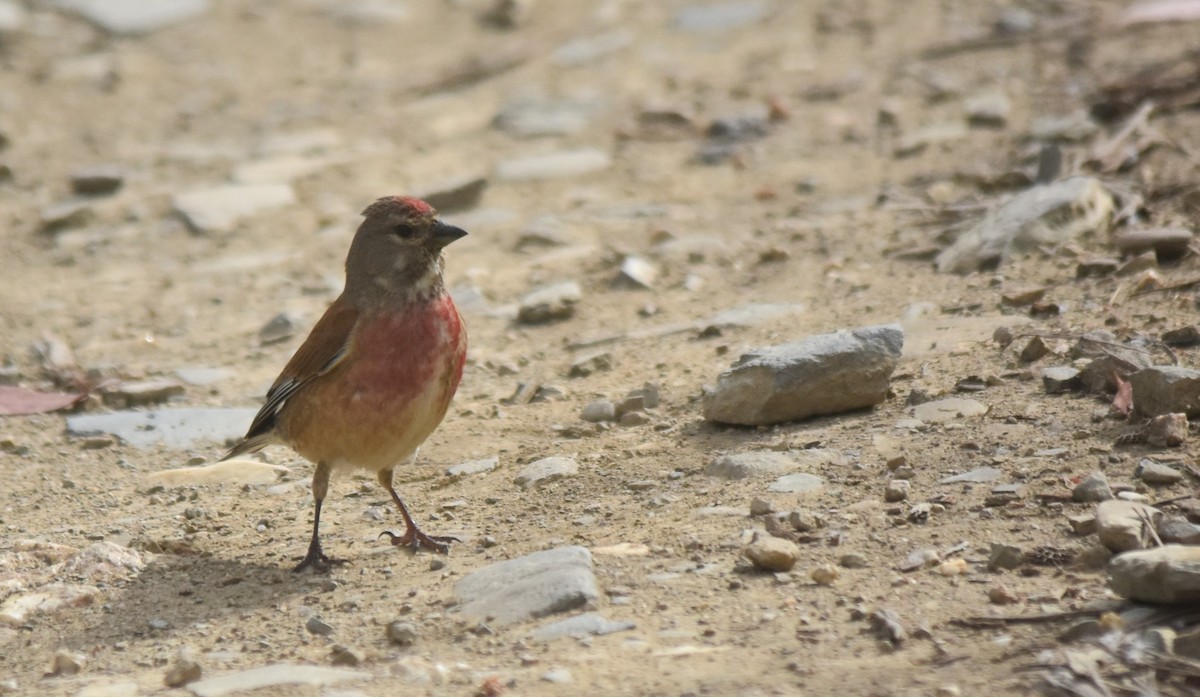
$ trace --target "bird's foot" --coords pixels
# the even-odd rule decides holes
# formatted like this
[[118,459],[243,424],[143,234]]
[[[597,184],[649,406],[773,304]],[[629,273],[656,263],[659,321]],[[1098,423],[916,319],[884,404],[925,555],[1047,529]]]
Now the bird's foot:
[[432,536],[428,535],[415,526],[409,526],[403,535],[399,535],[389,530],[382,532],[379,537],[388,536],[393,546],[404,546],[414,553],[422,549],[441,554],[448,554],[449,548],[449,543],[461,541],[457,538],[452,536]]
[[311,569],[316,573],[329,573],[333,567],[347,564],[349,560],[341,559],[333,559],[324,554],[319,547],[315,548],[310,548],[304,559],[293,569],[293,573],[299,573],[307,569]]

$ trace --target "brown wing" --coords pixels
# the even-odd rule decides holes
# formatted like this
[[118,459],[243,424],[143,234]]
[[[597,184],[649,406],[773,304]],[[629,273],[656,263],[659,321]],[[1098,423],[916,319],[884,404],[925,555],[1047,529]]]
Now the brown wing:
[[233,447],[222,459],[227,459],[245,453],[257,451],[269,443],[272,437],[278,415],[293,394],[314,379],[328,372],[344,357],[350,346],[359,315],[358,310],[341,295],[326,311],[268,391],[265,403],[255,417],[242,441]]

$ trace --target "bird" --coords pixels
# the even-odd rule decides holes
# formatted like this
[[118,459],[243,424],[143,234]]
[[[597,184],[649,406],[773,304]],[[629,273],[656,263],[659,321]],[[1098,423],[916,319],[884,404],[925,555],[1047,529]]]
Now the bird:
[[315,464],[312,485],[314,508],[311,539],[306,555],[294,570],[326,571],[345,560],[332,559],[323,552],[319,535],[322,506],[333,473],[348,470],[371,470],[399,509],[406,526],[403,536],[387,531],[393,545],[445,554],[456,538],[426,535],[417,525],[392,483],[396,466],[414,459],[421,444],[441,424],[462,377],[467,351],[466,326],[444,283],[444,248],[468,233],[439,219],[435,209],[417,197],[387,196],[370,203],[351,243],[345,262],[345,285],[273,383],[244,437],[221,458],[227,460],[276,444],[284,444]]

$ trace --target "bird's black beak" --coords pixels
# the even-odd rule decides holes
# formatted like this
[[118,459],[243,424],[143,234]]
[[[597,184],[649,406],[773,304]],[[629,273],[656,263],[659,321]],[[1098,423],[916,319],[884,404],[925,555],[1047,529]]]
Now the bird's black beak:
[[439,249],[469,234],[460,228],[444,223],[440,220],[435,222],[430,239]]

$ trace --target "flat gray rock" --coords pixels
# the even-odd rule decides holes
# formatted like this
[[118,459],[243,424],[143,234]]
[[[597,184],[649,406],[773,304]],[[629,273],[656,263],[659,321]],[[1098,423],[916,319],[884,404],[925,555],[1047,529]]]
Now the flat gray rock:
[[582,289],[576,281],[564,281],[535,288],[521,299],[517,315],[517,321],[526,324],[537,324],[566,319],[574,314],[576,305],[582,300]]
[[1147,527],[1156,528],[1165,516],[1161,511],[1151,506],[1135,502],[1116,499],[1102,501],[1097,507],[1095,514],[1098,537],[1101,544],[1114,552],[1123,552],[1145,548],[1153,544],[1150,533]]
[[790,319],[802,313],[805,308],[803,304],[783,303],[752,303],[718,312],[700,323],[705,326],[713,326],[724,329],[751,327],[778,320]]
[[283,183],[265,184],[232,184],[191,191],[175,195],[172,199],[172,204],[175,209],[193,229],[200,232],[225,231],[232,229],[241,219],[259,212],[292,204],[297,200],[291,185]]
[[534,486],[538,486],[576,474],[578,470],[578,463],[572,458],[555,456],[540,459],[529,464],[518,474],[514,481],[519,486],[524,489]]
[[590,636],[599,636],[627,630],[635,628],[635,623],[630,621],[616,621],[610,620],[596,613],[586,613],[577,616],[543,625],[532,631],[531,636],[536,641],[549,641],[563,637],[582,638]]
[[496,170],[496,178],[503,181],[517,181],[572,177],[607,169],[612,165],[612,157],[607,153],[597,149],[583,149],[554,152],[546,154],[524,156],[503,161],[498,164]]
[[1132,388],[1134,405],[1137,412],[1146,416],[1153,416],[1172,413],[1183,413],[1190,417],[1200,416],[1200,371],[1176,366],[1149,367],[1134,373],[1129,379]]
[[1112,559],[1108,568],[1108,577],[1110,588],[1119,595],[1136,601],[1165,604],[1183,604],[1194,605],[1200,602],[1200,547],[1176,545],[1167,545],[1157,548],[1123,553]]
[[951,397],[924,403],[914,407],[914,416],[922,422],[927,423],[941,423],[961,418],[981,416],[987,413],[988,407],[976,400],[965,398]]
[[572,67],[584,65],[620,51],[634,43],[635,35],[628,28],[619,28],[598,34],[570,40],[556,48],[551,54],[551,60],[559,65]]
[[821,449],[814,449],[790,452],[756,451],[717,456],[709,464],[706,469],[706,475],[732,480],[767,477],[788,474],[826,464],[841,463],[842,459],[841,453],[835,450]]
[[182,408],[148,411],[121,411],[103,414],[85,414],[69,416],[67,420],[67,433],[73,436],[87,436],[105,433],[117,436],[123,441],[140,448],[149,448],[160,445],[175,449],[186,449],[199,442],[223,442],[243,435],[257,412],[251,408]]
[[448,476],[455,477],[460,477],[489,472],[495,470],[499,463],[499,458],[495,456],[488,458],[469,461],[450,466],[445,471]]
[[556,136],[573,134],[584,129],[600,104],[585,100],[552,99],[541,96],[525,96],[512,100],[506,104],[494,119],[494,126],[516,137],[527,138],[545,136]]
[[589,550],[577,545],[538,552],[522,557],[490,565],[463,578],[454,588],[464,616],[496,626],[502,626],[575,609],[595,602],[599,596],[595,577],[592,572],[592,559]]
[[1091,177],[1074,177],[1064,180],[1027,189],[985,215],[977,225],[963,234],[937,257],[937,267],[940,272],[968,273],[1018,254],[1036,252],[1040,247],[1060,245],[1089,233],[1099,236],[1107,231],[1114,206],[1113,199],[1099,180]]
[[1000,469],[992,467],[981,467],[962,474],[945,477],[939,480],[938,484],[963,483],[985,483],[994,481],[999,479],[1003,474]]
[[763,21],[773,6],[764,0],[748,0],[741,2],[731,2],[715,4],[698,4],[685,7],[676,14],[674,24],[680,30],[696,32],[708,32],[732,29]]
[[768,487],[768,491],[776,493],[808,493],[818,491],[823,487],[824,481],[822,477],[805,473],[794,473],[780,477]]
[[286,685],[299,685],[319,687],[349,680],[360,680],[372,677],[370,673],[321,666],[297,664],[274,664],[213,677],[189,684],[185,687],[199,697],[224,697],[228,695],[266,687]]
[[890,377],[900,357],[903,343],[903,330],[897,325],[880,325],[815,336],[790,344],[757,349],[743,356],[719,377],[716,387],[704,397],[704,416],[709,421],[742,425],[766,425],[797,420],[812,416],[837,413],[874,406],[886,397]]
[[59,5],[79,15],[103,30],[120,35],[138,35],[148,33],[195,18],[209,11],[211,4],[210,0],[59,0]]

